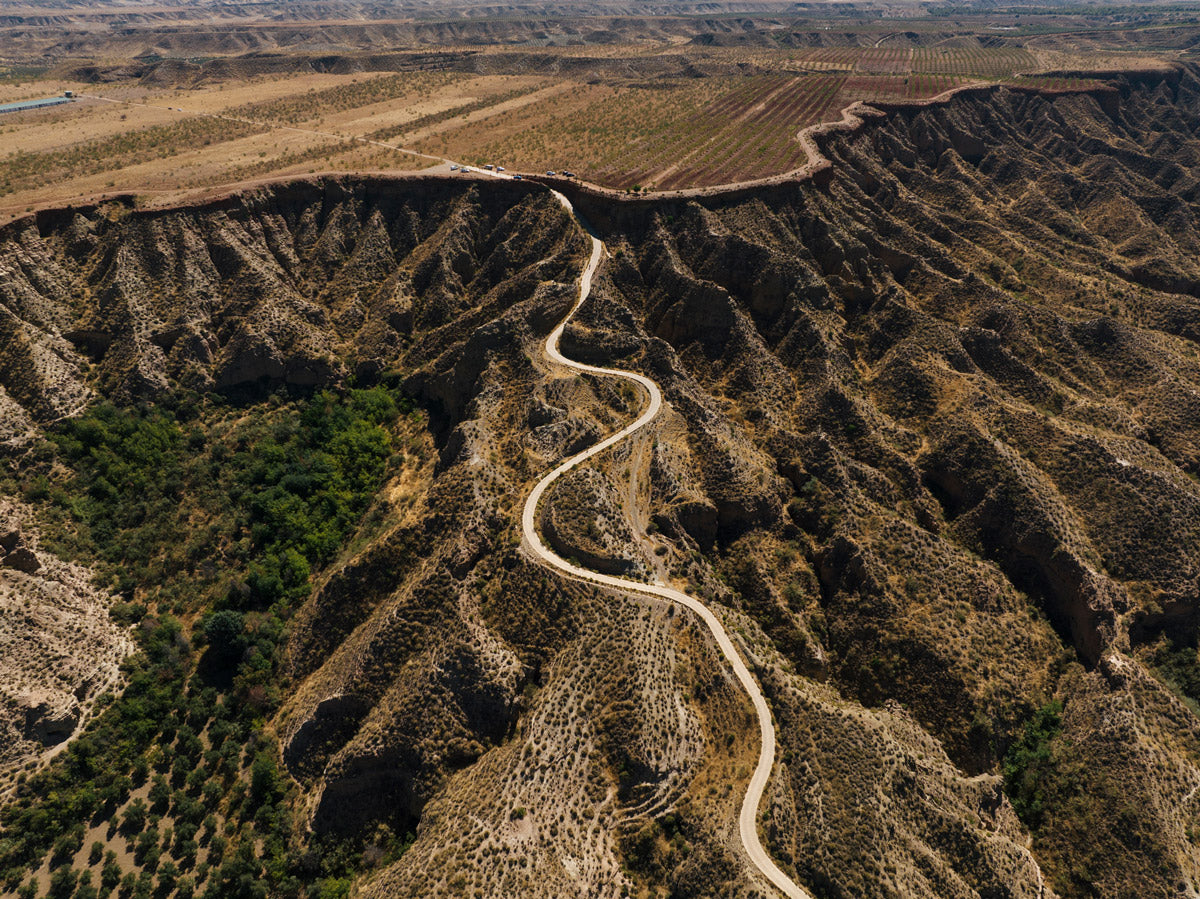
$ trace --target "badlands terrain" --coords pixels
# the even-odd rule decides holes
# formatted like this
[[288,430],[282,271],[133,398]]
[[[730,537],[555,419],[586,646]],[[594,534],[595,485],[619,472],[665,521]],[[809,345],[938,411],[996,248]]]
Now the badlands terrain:
[[[0,894],[6,896],[313,897],[1181,897],[1200,891],[1200,451],[1200,69],[1190,57],[1200,31],[1186,10],[961,14],[851,7],[842,10],[590,8],[571,18],[536,9],[395,8],[391,19],[354,6],[188,6],[19,9],[4,16],[5,101],[71,88],[78,102],[0,119],[0,449]],[[548,483],[545,474],[637,421],[638,427]],[[506,164],[504,176],[449,167]]]

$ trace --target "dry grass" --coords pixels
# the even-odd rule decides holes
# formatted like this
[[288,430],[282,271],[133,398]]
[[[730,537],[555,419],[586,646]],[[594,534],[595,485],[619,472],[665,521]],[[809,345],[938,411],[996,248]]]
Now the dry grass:
[[[0,119],[0,215],[13,216],[30,209],[117,191],[177,199],[179,192],[251,178],[321,170],[410,169],[423,165],[410,157],[352,146],[351,139],[367,136],[478,165],[491,160],[516,172],[569,168],[589,180],[620,188],[639,186],[666,189],[727,183],[793,171],[807,161],[795,134],[805,126],[838,118],[838,110],[857,99],[885,101],[926,98],[968,81],[1009,79],[1036,68],[1098,65],[1099,58],[1012,50],[882,48],[779,50],[718,48],[686,51],[710,72],[709,77],[638,76],[617,66],[572,74],[533,73],[512,62],[509,74],[415,72],[345,75],[305,74],[287,78],[255,77],[174,89],[148,88],[136,82],[92,85],[43,80],[0,83],[0,101],[52,95],[69,88],[86,97],[73,105]],[[646,47],[588,48],[593,58],[646,56]],[[1036,86],[1058,89],[1067,85],[1056,79]]]

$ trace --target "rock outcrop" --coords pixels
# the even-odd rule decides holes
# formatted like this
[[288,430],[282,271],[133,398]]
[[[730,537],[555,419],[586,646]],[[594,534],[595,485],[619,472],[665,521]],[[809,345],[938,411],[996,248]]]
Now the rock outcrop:
[[0,500],[0,644],[5,648],[0,655],[0,794],[20,767],[73,736],[101,693],[120,690],[119,664],[134,648],[128,634],[108,616],[114,598],[90,585],[91,571],[77,565],[68,564],[38,548],[33,510],[11,500]]

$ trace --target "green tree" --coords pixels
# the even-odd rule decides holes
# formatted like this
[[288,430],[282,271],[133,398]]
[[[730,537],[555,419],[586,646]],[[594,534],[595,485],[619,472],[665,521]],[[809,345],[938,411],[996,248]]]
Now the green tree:
[[1055,774],[1053,742],[1061,731],[1061,717],[1063,709],[1061,702],[1053,700],[1038,709],[1026,724],[1021,737],[1010,747],[1003,764],[1004,786],[1020,819],[1035,832],[1042,823],[1048,784]]
[[64,865],[55,869],[51,875],[48,893],[49,899],[69,899],[75,888],[78,878],[78,873],[69,865]]
[[240,657],[245,648],[244,637],[244,619],[242,614],[233,610],[222,610],[212,614],[203,621],[203,632],[211,651],[221,660],[227,662]]
[[250,798],[255,807],[275,802],[281,794],[279,773],[274,757],[264,750],[256,756],[251,767],[251,781]]
[[157,814],[164,814],[168,811],[171,795],[171,789],[165,777],[161,774],[154,774],[148,794],[151,810]]
[[101,872],[101,884],[104,890],[111,891],[117,887],[121,879],[121,869],[116,856],[115,852],[109,851],[106,855],[104,865]]
[[140,865],[152,870],[156,865],[160,854],[159,843],[160,835],[156,825],[152,825],[139,834],[135,841],[134,854],[135,861]]
[[157,874],[157,881],[156,896],[165,897],[175,890],[179,874],[178,868],[170,859],[166,859],[159,867]]
[[97,899],[98,895],[98,891],[92,883],[92,873],[88,870],[83,870],[80,875],[78,885],[74,894],[74,899]]

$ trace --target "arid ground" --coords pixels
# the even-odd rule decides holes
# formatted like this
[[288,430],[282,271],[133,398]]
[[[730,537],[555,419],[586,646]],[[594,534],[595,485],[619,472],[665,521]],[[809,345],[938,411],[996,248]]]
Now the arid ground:
[[1179,899],[1200,887],[1200,20],[1188,6],[994,8],[900,4],[376,4],[330,2],[67,5],[0,9],[0,103],[73,93],[71,103],[0,116],[0,896],[144,899],[509,899],[811,896],[815,899]]

